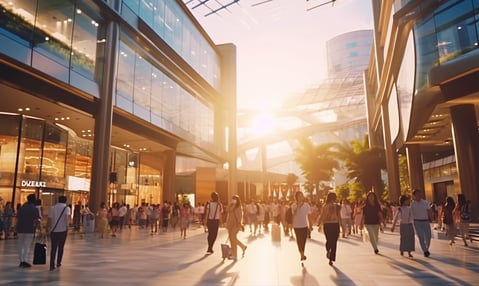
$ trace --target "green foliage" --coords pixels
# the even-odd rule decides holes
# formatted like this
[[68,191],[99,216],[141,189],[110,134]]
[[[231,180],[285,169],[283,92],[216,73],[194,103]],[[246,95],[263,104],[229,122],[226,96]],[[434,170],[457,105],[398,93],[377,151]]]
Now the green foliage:
[[319,183],[331,181],[335,171],[339,168],[339,164],[337,160],[337,144],[332,143],[330,144],[314,145],[312,141],[305,138],[300,140],[300,146],[295,151],[295,160],[301,168],[302,174],[307,180],[309,185],[314,185],[318,196],[320,199],[330,188],[329,186]]
[[407,158],[405,155],[399,154],[398,160],[399,162],[399,176],[400,182],[401,194],[411,194],[412,192],[411,186],[410,184],[408,166],[407,162]]
[[344,144],[340,146],[339,158],[342,160],[347,171],[346,174],[349,179],[362,185],[364,194],[369,190],[374,189],[377,194],[381,197],[384,191],[384,183],[381,177],[381,171],[386,169],[385,151],[383,147],[375,146],[370,147],[369,144],[368,136],[365,136],[362,141],[354,140],[349,144]]

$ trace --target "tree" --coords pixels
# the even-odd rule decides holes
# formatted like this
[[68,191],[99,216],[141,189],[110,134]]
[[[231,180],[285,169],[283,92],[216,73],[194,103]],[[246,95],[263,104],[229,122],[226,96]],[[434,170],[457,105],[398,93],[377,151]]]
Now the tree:
[[300,146],[296,149],[295,160],[300,167],[303,176],[307,179],[310,184],[315,186],[318,198],[324,196],[326,187],[319,184],[322,182],[327,182],[331,180],[335,172],[338,168],[339,164],[336,158],[337,144],[331,143],[316,145],[309,139],[304,138],[300,140]]
[[356,140],[351,141],[350,145],[345,144],[341,145],[341,150],[339,153],[339,158],[343,160],[347,172],[347,177],[352,180],[361,184],[364,188],[364,192],[374,189],[374,190],[380,199],[384,190],[384,184],[381,175],[381,171],[386,169],[385,151],[383,147],[375,146],[370,147],[367,134],[362,141]]
[[[286,178],[286,182],[288,190],[289,190],[291,195],[293,195],[293,185],[297,182],[298,178],[298,176],[296,174],[292,173],[288,173]],[[284,194],[283,194],[284,196],[286,195]]]

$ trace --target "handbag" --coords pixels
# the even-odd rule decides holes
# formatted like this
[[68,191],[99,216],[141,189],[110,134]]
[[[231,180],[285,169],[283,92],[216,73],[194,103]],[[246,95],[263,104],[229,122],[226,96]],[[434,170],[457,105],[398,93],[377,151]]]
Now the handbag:
[[47,247],[45,242],[45,238],[43,235],[38,237],[41,238],[35,242],[33,264],[37,265],[46,264],[46,251]]

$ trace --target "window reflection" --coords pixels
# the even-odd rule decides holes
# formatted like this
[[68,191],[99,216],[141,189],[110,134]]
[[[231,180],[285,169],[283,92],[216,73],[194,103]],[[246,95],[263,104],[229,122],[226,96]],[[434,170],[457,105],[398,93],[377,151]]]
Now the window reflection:
[[116,106],[132,113],[158,126],[174,133],[178,132],[178,128],[188,132],[184,133],[193,136],[189,139],[197,140],[210,143],[214,143],[214,113],[212,107],[207,105],[191,94],[166,75],[143,56],[137,53],[130,45],[133,45],[125,35],[121,35],[120,46],[117,85]]

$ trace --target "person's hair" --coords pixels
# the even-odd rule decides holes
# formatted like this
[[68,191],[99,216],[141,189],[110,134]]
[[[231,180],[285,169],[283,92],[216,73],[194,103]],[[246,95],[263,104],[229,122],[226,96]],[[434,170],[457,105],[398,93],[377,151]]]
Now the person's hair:
[[236,199],[237,201],[236,206],[235,204],[235,208],[241,207],[242,205],[242,203],[240,197],[237,195],[233,195],[232,199]]
[[337,197],[336,193],[332,192],[329,192],[327,195],[326,199],[326,203],[331,203],[335,201]]
[[451,208],[454,208],[455,207],[455,203],[453,198],[449,196],[447,198],[446,196],[445,204],[449,206],[451,206]]
[[27,201],[30,203],[34,203],[36,202],[36,198],[35,194],[31,194],[27,196]]
[[218,202],[219,196],[217,192],[212,192],[211,194],[211,198],[214,202]]
[[412,193],[414,195],[415,195],[422,192],[420,189],[414,189]]
[[368,197],[371,196],[375,197],[374,198],[374,203],[377,205],[379,205],[379,201],[375,192],[373,191],[369,191],[366,196],[366,203],[369,203]]
[[297,191],[295,194],[295,200],[298,200],[298,196],[301,194],[302,195],[304,194],[300,191]]
[[61,203],[66,203],[67,201],[67,197],[65,196],[61,196],[58,198],[58,202]]
[[400,206],[403,206],[405,202],[409,199],[409,196],[407,195],[401,195],[399,201]]

